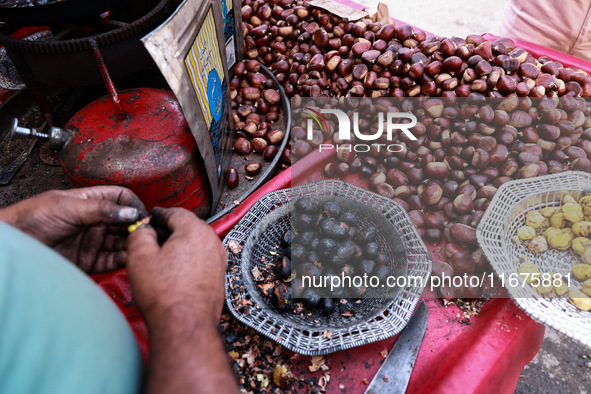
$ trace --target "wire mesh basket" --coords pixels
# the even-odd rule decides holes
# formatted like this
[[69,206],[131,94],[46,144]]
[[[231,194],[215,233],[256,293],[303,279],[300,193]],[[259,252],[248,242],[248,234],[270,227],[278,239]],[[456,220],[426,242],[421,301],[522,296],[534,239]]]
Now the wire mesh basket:
[[[571,276],[572,265],[581,263],[580,257],[574,254],[571,250],[561,251],[551,248],[542,253],[532,253],[523,243],[518,245],[512,239],[518,228],[524,225],[527,213],[547,207],[560,206],[562,198],[566,195],[572,195],[576,200],[584,192],[591,192],[591,174],[580,172],[567,172],[558,174],[508,182],[500,187],[483,217],[477,231],[477,240],[500,280],[504,278],[506,289],[519,307],[535,320],[555,329],[591,348],[591,312],[580,311],[570,304],[567,295],[545,298],[537,292],[520,277],[518,270],[521,262],[526,260],[537,265],[542,273],[557,273]],[[573,277],[570,281],[570,289],[580,289],[582,283]],[[512,285],[509,278],[516,278]]]
[[[321,355],[370,343],[394,336],[403,329],[412,315],[424,288],[416,284],[426,284],[431,271],[432,262],[430,254],[404,209],[392,200],[344,182],[335,180],[327,180],[270,193],[262,197],[230,232],[223,241],[229,250],[228,270],[226,276],[226,298],[229,309],[237,319],[292,351],[305,355]],[[317,316],[295,315],[289,311],[279,312],[261,296],[252,278],[252,269],[260,263],[262,255],[270,259],[270,245],[277,245],[280,238],[289,227],[290,203],[303,195],[321,199],[333,197],[340,201],[349,200],[362,205],[367,210],[375,211],[390,227],[390,232],[399,236],[401,252],[406,258],[397,258],[397,264],[403,263],[402,275],[417,277],[417,281],[408,281],[407,286],[398,289],[394,299],[365,298],[353,306],[355,310],[352,317],[344,317],[338,314],[323,320]]]

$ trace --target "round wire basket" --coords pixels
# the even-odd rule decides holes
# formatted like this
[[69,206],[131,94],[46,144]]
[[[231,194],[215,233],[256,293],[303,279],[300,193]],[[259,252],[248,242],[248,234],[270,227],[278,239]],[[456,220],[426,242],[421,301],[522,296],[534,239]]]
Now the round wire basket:
[[[568,302],[568,294],[551,298],[545,298],[524,282],[518,271],[520,264],[525,260],[537,265],[542,273],[560,273],[564,278],[571,275],[572,265],[581,263],[580,257],[569,251],[561,251],[551,248],[542,253],[532,253],[523,243],[519,244],[512,241],[517,229],[525,224],[525,218],[528,212],[554,206],[560,206],[562,198],[566,195],[572,195],[576,200],[584,192],[591,192],[591,174],[580,172],[567,172],[563,173],[508,182],[499,188],[483,217],[476,233],[479,244],[495,271],[499,281],[503,280],[509,294],[520,308],[535,320],[555,329],[591,348],[591,312],[580,311]],[[570,289],[580,289],[582,282],[572,277],[570,281]]]
[[[335,180],[327,180],[268,193],[261,198],[247,213],[225,238],[223,242],[228,249],[228,268],[226,276],[226,301],[231,312],[238,320],[294,352],[305,355],[322,355],[385,339],[397,334],[405,327],[417,304],[431,272],[432,262],[430,254],[404,209],[392,200],[344,182]],[[400,250],[392,246],[397,265],[403,264],[402,269],[394,270],[397,274],[415,277],[415,281],[408,281],[406,287],[395,289],[395,298],[362,298],[358,304],[351,305],[355,313],[347,317],[335,314],[323,319],[316,315],[295,315],[289,311],[279,312],[260,295],[252,276],[252,269],[261,264],[261,257],[272,258],[270,253],[290,224],[290,203],[303,196],[315,197],[321,200],[333,197],[339,201],[350,200],[372,211],[368,216],[378,215],[390,228],[390,232],[396,234],[399,240]]]

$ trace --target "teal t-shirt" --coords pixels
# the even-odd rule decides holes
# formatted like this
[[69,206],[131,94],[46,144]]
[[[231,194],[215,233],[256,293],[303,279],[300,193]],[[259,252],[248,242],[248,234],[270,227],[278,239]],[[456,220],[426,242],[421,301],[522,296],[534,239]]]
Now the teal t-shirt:
[[84,273],[60,255],[34,239],[0,221],[0,393],[71,394],[92,394],[96,393],[121,394],[136,393],[140,391],[143,366],[137,342],[123,315],[109,297]]

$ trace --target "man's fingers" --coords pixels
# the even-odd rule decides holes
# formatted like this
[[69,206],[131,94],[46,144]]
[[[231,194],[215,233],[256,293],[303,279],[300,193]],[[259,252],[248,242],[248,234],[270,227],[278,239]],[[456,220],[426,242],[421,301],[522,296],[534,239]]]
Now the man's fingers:
[[201,221],[195,214],[183,208],[167,208],[155,207],[151,213],[157,225],[168,229],[172,232],[178,231],[183,228],[187,228],[191,226],[199,225]]
[[92,226],[94,227],[89,227],[84,230],[80,239],[77,263],[79,268],[88,273],[92,273],[97,271],[96,256],[103,248],[106,232],[106,227],[102,226]]
[[156,231],[150,225],[143,225],[128,236],[127,243],[127,254],[130,259],[141,259],[142,256],[149,255],[156,255],[160,248],[158,244]]
[[127,238],[120,236],[107,233],[105,236],[102,249],[107,251],[111,251],[116,252],[126,250]]
[[72,212],[71,217],[65,218],[74,224],[80,226],[91,226],[100,224],[109,225],[121,225],[130,224],[138,220],[140,212],[137,208],[119,205],[111,201],[98,199],[73,199],[67,202]]
[[64,191],[62,192],[69,197],[74,197],[86,199],[97,199],[110,201],[122,206],[126,206],[136,208],[142,217],[148,215],[144,205],[138,197],[130,190],[126,188],[118,186],[96,186]]
[[95,273],[109,272],[126,267],[125,266],[127,256],[127,252],[123,251],[117,252],[113,252],[101,251],[97,256],[97,260],[95,266]]

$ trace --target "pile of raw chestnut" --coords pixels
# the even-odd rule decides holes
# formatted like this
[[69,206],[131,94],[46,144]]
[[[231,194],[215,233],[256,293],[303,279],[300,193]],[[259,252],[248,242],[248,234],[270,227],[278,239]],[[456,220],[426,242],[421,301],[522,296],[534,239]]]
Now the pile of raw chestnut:
[[[591,171],[591,117],[584,97],[591,97],[591,77],[584,71],[568,67],[545,57],[537,59],[509,39],[502,38],[491,42],[476,34],[462,39],[430,36],[407,25],[383,25],[366,19],[350,23],[324,10],[312,7],[305,1],[281,0],[243,0],[242,15],[246,58],[257,60],[271,69],[289,97],[317,97],[316,107],[337,105],[331,99],[341,98],[352,107],[366,105],[369,112],[374,104],[355,101],[365,97],[401,97],[401,109],[414,112],[420,122],[412,130],[418,140],[399,139],[408,148],[398,153],[379,151],[376,146],[366,153],[356,153],[341,149],[337,155],[337,162],[328,164],[325,170],[329,177],[360,173],[379,194],[393,198],[406,208],[427,242],[436,244],[447,238],[446,250],[449,266],[436,263],[437,271],[448,270],[456,274],[478,275],[490,269],[476,241],[475,228],[499,186],[512,179],[525,178],[568,170]],[[295,161],[309,154],[324,140],[331,140],[336,144],[354,144],[356,141],[339,141],[330,129],[308,141],[302,127],[292,127],[292,140],[288,148]],[[443,297],[454,298],[454,289],[440,289]],[[239,89],[236,96],[244,96],[244,89]]]
[[[281,120],[281,97],[274,80],[260,72],[260,63],[256,60],[251,60],[239,62],[233,70],[233,77],[230,83],[230,90],[232,102],[232,112],[235,131],[233,150],[241,155],[246,156],[253,152],[266,161],[272,161],[278,153],[279,147],[285,136]],[[253,177],[259,174],[262,168],[262,160],[245,162],[244,171],[247,176]],[[229,188],[237,187],[240,181],[239,172],[236,168],[229,168],[226,173],[226,182]],[[280,169],[286,169],[291,163],[291,151],[287,149],[282,152],[280,160]]]

